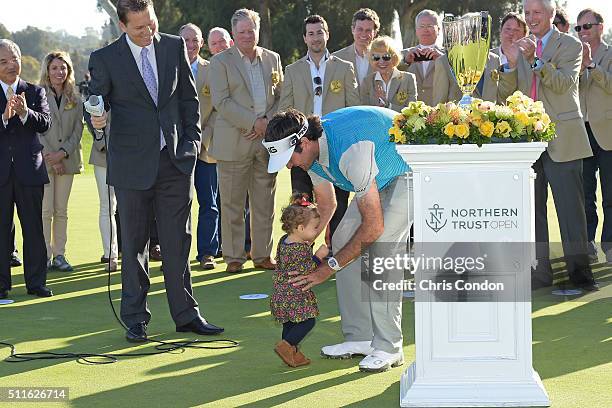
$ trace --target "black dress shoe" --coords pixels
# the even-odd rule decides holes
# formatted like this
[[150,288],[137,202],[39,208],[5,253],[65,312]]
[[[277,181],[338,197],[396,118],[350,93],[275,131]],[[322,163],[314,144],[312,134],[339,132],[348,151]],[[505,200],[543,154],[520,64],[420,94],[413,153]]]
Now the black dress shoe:
[[142,343],[147,341],[146,327],[147,329],[146,323],[138,323],[130,327],[128,331],[126,331],[126,341],[134,343]]
[[579,288],[584,290],[588,292],[598,291],[599,289],[599,284],[595,281],[590,281],[576,285]]
[[189,323],[185,325],[176,327],[176,332],[191,332],[202,335],[213,335],[221,333],[225,330],[224,329],[213,324],[208,323],[204,320],[199,317]]
[[109,258],[104,256],[104,254],[100,259],[100,263],[105,264],[107,264],[109,262]]
[[41,286],[41,287],[30,289],[27,290],[27,294],[34,295],[38,297],[49,297],[53,296],[53,294],[52,290],[45,286]]
[[0,289],[0,299],[6,299],[8,296],[8,290],[1,288]]
[[18,255],[15,253],[14,253],[11,255],[10,264],[11,267],[18,267],[22,265],[22,262]]

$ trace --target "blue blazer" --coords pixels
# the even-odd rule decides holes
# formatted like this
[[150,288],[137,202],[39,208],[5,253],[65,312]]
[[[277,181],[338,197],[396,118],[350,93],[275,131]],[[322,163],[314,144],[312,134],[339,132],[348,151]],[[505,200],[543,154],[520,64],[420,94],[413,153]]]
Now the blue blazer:
[[[12,162],[14,169],[14,176],[21,184],[30,186],[43,185],[49,182],[47,173],[42,154],[43,147],[39,140],[38,133],[42,133],[48,130],[51,124],[51,118],[44,88],[42,88],[19,79],[16,94],[24,92],[28,109],[28,115],[26,123],[22,123],[18,115],[13,116],[5,127],[3,122],[0,118],[0,185],[5,184],[9,178]],[[0,92],[0,112],[4,113],[7,102],[4,92]]]

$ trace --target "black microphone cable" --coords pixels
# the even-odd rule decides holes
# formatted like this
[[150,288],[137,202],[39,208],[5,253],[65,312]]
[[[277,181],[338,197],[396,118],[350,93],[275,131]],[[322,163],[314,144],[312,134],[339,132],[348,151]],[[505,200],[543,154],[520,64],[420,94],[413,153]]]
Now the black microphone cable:
[[[123,357],[133,357],[157,355],[178,351],[183,352],[187,349],[226,349],[238,347],[239,343],[230,339],[225,339],[203,340],[197,339],[182,341],[167,341],[157,340],[146,337],[139,337],[144,342],[155,343],[155,351],[150,352],[128,353],[114,354],[116,353],[65,353],[47,352],[17,353],[16,348],[13,344],[0,341],[0,345],[10,349],[10,355],[3,360],[9,363],[13,363],[42,360],[53,360],[74,359],[77,363],[94,365],[111,364],[116,362]],[[129,329],[118,316],[111,297],[111,269],[113,236],[110,186],[107,184],[107,193],[108,201],[110,230],[109,249],[109,255],[107,265],[107,291],[108,299],[111,309],[116,320],[123,329],[129,332]],[[105,131],[97,132],[95,129],[92,135],[96,141],[104,140],[106,154],[108,154],[108,141],[106,137]],[[203,345],[217,342],[218,346]],[[99,132],[99,138],[95,135]]]

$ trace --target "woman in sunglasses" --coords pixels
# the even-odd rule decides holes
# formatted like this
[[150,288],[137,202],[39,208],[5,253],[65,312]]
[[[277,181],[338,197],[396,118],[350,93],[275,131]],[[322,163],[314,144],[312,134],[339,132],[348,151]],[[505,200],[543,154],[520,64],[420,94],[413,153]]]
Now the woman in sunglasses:
[[403,107],[407,106],[409,102],[416,101],[417,97],[416,78],[414,74],[397,70],[397,66],[400,61],[400,56],[393,46],[392,38],[386,36],[380,36],[372,42],[368,56],[373,72],[366,77],[361,87],[361,94],[362,104],[367,105],[385,107],[392,109],[399,112]]

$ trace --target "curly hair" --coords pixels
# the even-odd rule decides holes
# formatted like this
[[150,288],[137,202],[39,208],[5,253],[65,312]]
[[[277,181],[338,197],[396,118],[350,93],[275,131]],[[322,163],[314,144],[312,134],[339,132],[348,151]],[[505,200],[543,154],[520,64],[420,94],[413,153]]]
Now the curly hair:
[[306,225],[313,219],[321,218],[316,205],[308,201],[308,194],[304,193],[293,193],[290,200],[290,204],[282,209],[281,221],[282,223],[282,230],[287,233],[291,233],[300,225]]

